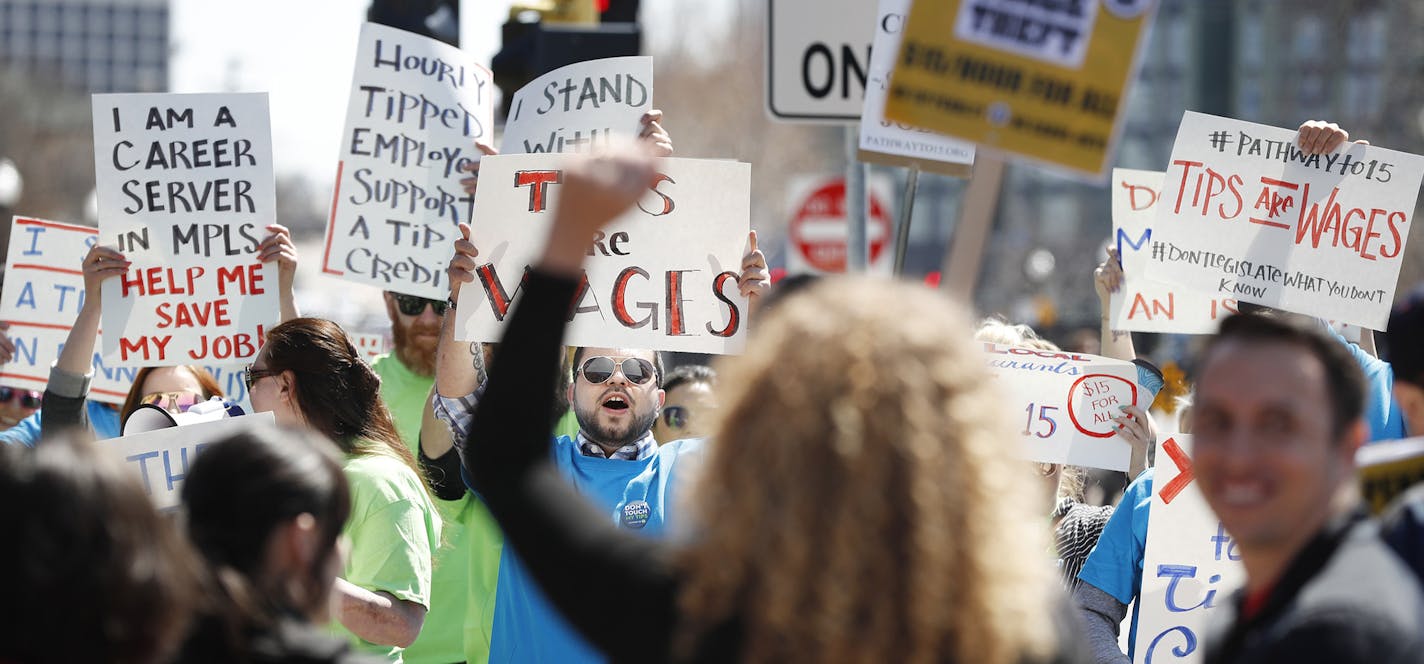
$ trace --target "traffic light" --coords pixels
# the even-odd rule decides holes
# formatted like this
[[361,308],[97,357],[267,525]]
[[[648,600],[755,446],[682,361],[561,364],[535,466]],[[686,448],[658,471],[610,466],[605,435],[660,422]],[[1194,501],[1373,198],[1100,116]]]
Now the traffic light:
[[540,17],[537,12],[513,12],[510,20],[502,28],[502,50],[494,56],[491,65],[495,82],[503,94],[502,113],[507,116],[515,93],[532,80],[550,71],[572,63],[603,58],[638,55],[641,50],[641,28],[637,21],[639,0],[598,0],[599,15],[602,22],[597,24],[562,24],[544,20],[522,21],[521,17]]
[[459,0],[372,0],[367,13],[367,20],[376,23],[437,39],[454,46],[459,47]]

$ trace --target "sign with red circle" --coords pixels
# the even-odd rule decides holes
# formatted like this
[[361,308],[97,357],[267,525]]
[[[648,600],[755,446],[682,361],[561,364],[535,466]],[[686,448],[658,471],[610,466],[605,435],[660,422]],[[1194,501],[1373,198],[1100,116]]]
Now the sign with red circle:
[[1137,384],[1122,377],[1106,374],[1089,374],[1081,377],[1072,384],[1068,394],[1068,410],[1071,421],[1080,433],[1096,438],[1109,438],[1117,432],[1112,418],[1121,415],[1120,406],[1135,405],[1137,397]]
[[[795,208],[788,229],[789,248],[798,255],[806,265],[820,272],[845,272],[847,264],[847,247],[848,227],[846,211],[846,191],[844,178],[835,178],[817,186]],[[872,188],[868,188],[867,238],[870,264],[876,264],[894,233],[888,204]]]

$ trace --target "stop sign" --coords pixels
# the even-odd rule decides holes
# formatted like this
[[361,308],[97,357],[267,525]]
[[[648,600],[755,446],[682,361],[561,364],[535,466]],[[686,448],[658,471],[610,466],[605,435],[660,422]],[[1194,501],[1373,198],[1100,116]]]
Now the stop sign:
[[[846,192],[844,178],[835,178],[813,187],[808,195],[795,207],[788,228],[789,246],[806,265],[819,272],[845,272],[847,264],[847,248],[848,226],[846,211]],[[883,254],[887,243],[892,236],[892,224],[888,205],[873,186],[867,190],[868,203],[867,234],[870,266],[876,265]]]

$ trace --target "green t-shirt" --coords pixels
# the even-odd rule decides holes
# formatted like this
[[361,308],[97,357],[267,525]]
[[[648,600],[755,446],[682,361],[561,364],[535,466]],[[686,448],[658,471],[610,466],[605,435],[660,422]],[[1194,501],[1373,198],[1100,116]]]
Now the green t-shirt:
[[[463,513],[462,522],[468,550],[468,579],[469,593],[464,628],[464,660],[471,664],[487,664],[492,634],[496,592],[503,542],[502,534],[497,523],[482,502],[474,499],[467,493],[468,508]],[[575,414],[571,408],[557,423],[553,435],[576,438],[580,429]]]
[[[406,664],[447,664],[464,660],[462,631],[468,594],[468,546],[465,534],[466,513],[474,502],[467,494],[458,501],[434,500],[435,505],[443,523],[441,546],[434,556],[433,588],[424,625],[416,641],[403,652]],[[418,455],[419,434],[424,413],[430,406],[428,399],[434,377],[424,377],[411,372],[392,352],[375,358],[371,367],[382,379],[381,392],[402,438],[414,455]]]
[[381,396],[390,411],[398,433],[414,455],[418,453],[417,446],[423,414],[430,406],[427,399],[434,380],[433,376],[419,376],[402,364],[393,352],[376,357],[371,364],[372,368],[381,379]]
[[[343,576],[350,583],[371,591],[383,591],[398,599],[431,606],[432,555],[440,541],[441,523],[434,506],[419,477],[397,458],[388,454],[376,453],[347,459],[343,467],[351,491],[352,511],[343,533],[351,545]],[[371,644],[340,628],[359,650],[385,656],[394,662],[402,662],[402,648]]]

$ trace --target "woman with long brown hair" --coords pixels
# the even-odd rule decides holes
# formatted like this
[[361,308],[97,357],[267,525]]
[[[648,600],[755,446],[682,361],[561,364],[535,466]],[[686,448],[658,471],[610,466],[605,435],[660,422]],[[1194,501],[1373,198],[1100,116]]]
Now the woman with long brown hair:
[[345,456],[343,467],[351,491],[352,511],[343,533],[352,541],[346,568],[334,587],[340,609],[335,617],[365,651],[382,654],[399,662],[401,650],[418,636],[429,603],[432,553],[438,546],[440,522],[410,451],[400,438],[379,392],[380,380],[337,324],[323,319],[297,318],[272,328],[254,363],[247,368],[248,390],[255,411],[273,413],[278,424],[315,431],[332,440]]
[[548,461],[548,398],[558,370],[555,353],[593,232],[637,200],[652,176],[648,162],[628,158],[578,163],[564,171],[561,198],[548,244],[506,329],[466,444],[465,469],[507,537],[550,598],[583,635],[616,661],[744,662],[969,662],[1074,661],[1080,651],[1057,642],[1074,636],[1058,619],[1071,620],[1048,563],[1037,486],[1004,441],[1012,440],[981,356],[969,341],[968,322],[948,301],[921,287],[881,280],[827,279],[781,302],[763,321],[746,354],[719,367],[722,404],[699,484],[686,496],[691,538],[675,548],[622,533],[580,500]]

